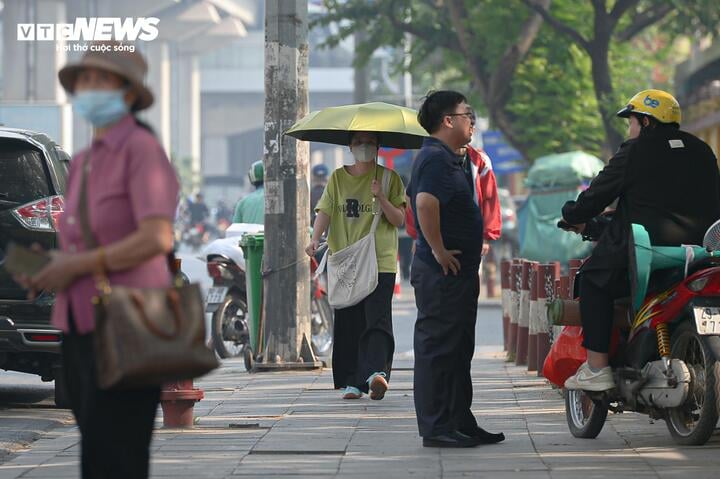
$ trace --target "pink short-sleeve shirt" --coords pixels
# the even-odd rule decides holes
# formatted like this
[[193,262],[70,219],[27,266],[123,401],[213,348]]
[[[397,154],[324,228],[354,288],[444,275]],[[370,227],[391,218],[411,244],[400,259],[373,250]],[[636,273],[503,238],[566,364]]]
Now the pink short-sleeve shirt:
[[[161,217],[173,221],[178,200],[179,184],[174,170],[157,139],[143,127],[139,126],[131,115],[127,115],[88,148],[75,155],[71,163],[65,199],[65,211],[60,218],[58,228],[59,245],[62,251],[71,253],[86,251],[79,219],[79,201],[83,166],[89,158],[90,163],[87,190],[91,228],[98,243],[106,246],[119,241],[136,231],[141,220],[152,217]],[[78,334],[85,334],[95,330],[92,297],[96,295],[95,281],[90,274],[79,278],[65,291],[57,294],[52,316],[52,324],[65,332],[69,331],[68,312],[71,307]],[[110,273],[110,284],[137,287],[167,287],[171,281],[166,256],[157,256],[132,269]]]

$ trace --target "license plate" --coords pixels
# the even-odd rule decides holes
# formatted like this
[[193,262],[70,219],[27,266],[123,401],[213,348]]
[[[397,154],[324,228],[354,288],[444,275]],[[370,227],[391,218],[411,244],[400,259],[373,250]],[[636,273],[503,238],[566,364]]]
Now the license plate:
[[213,287],[209,288],[206,300],[207,305],[213,305],[221,303],[224,301],[229,288],[227,287]]
[[720,335],[720,307],[693,307],[697,330],[700,335]]

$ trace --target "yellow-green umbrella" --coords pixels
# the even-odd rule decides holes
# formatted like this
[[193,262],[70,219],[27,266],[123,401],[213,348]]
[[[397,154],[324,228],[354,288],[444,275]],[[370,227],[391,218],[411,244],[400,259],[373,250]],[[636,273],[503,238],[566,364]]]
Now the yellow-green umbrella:
[[413,109],[381,102],[366,103],[332,107],[310,113],[291,127],[285,134],[304,141],[311,141],[341,145],[349,145],[350,132],[373,132],[379,134],[380,146],[405,149],[416,149],[421,148],[423,139],[428,136],[427,131],[417,122],[417,112]]

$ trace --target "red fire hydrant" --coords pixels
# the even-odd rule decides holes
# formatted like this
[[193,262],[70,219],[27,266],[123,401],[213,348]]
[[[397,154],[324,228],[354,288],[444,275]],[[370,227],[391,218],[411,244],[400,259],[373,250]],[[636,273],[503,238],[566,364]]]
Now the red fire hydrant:
[[197,388],[193,388],[193,380],[183,380],[172,383],[164,384],[161,393],[161,407],[163,411],[163,423],[165,428],[188,428],[193,426],[194,421],[193,410],[194,404],[204,398],[204,390]]

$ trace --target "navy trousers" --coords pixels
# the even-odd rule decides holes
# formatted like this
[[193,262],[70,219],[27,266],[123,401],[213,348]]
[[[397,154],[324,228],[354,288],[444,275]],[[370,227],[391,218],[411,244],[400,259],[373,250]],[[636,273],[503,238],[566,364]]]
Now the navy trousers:
[[418,313],[414,336],[414,399],[420,436],[426,437],[443,434],[456,430],[472,432],[478,426],[471,409],[473,390],[471,376],[471,363],[474,352],[475,332],[479,290],[478,271],[463,271],[463,276],[445,275],[416,256],[413,262],[411,273],[411,282],[414,288]]

